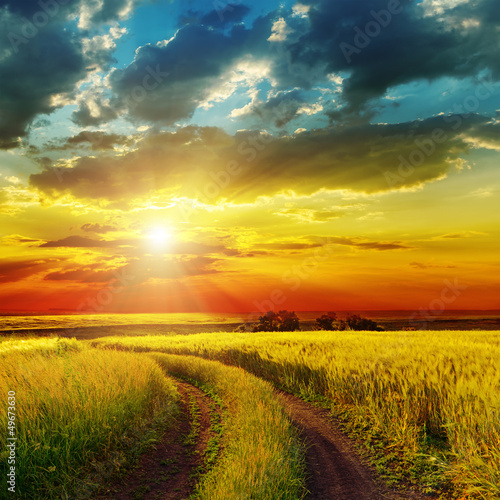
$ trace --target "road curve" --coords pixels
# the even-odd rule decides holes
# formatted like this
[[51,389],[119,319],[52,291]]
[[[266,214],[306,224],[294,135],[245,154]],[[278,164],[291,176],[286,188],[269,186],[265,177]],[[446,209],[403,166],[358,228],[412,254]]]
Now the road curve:
[[317,408],[292,395],[280,392],[279,397],[291,419],[298,428],[306,445],[306,459],[309,477],[307,483],[309,493],[308,500],[371,500],[405,498],[386,489],[374,476],[368,467],[362,463],[358,455],[347,438],[328,417],[328,411]]

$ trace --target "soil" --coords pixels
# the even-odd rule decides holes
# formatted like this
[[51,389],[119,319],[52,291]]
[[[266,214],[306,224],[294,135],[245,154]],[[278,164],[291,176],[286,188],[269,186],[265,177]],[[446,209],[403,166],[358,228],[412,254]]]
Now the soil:
[[[199,389],[192,385],[185,382],[175,381],[181,397],[180,402],[180,412],[175,424],[169,428],[156,447],[143,455],[136,466],[128,475],[117,480],[107,487],[104,493],[93,498],[97,500],[111,499],[118,500],[182,500],[188,498],[194,491],[197,468],[203,466],[203,454],[210,436],[210,414],[209,397]],[[199,411],[199,432],[194,445],[187,445],[183,442],[191,429],[191,419],[189,409],[189,402],[190,396],[195,398]]]
[[328,411],[311,405],[296,397],[286,393],[279,393],[280,399],[292,421],[299,430],[306,445],[306,462],[309,475],[306,486],[309,491],[308,500],[367,500],[390,499],[415,499],[423,497],[413,492],[404,493],[389,490],[377,477],[376,472],[363,462],[351,443],[348,437],[343,434],[331,417]]
[[[203,454],[210,436],[210,409],[208,396],[191,384],[177,381],[178,389],[181,395],[181,410],[176,424],[167,431],[157,447],[143,456],[136,467],[126,476],[108,486],[105,493],[93,498],[97,500],[111,499],[122,500],[185,500],[194,492],[197,468],[203,465]],[[349,438],[343,434],[327,410],[316,407],[290,394],[279,392],[278,396],[294,424],[299,430],[306,447],[306,461],[308,477],[306,486],[309,492],[306,500],[374,500],[389,499],[394,500],[427,498],[414,492],[397,492],[386,487],[377,476],[377,472],[364,462],[354,448]],[[189,410],[189,396],[195,397],[199,410],[200,431],[194,445],[188,446],[182,442],[191,430],[191,420]]]

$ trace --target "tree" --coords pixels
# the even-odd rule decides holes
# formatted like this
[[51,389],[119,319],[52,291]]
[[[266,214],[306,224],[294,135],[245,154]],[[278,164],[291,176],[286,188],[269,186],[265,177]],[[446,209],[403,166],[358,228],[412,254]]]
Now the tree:
[[360,317],[359,315],[349,315],[345,320],[341,320],[339,324],[339,330],[344,330],[367,331],[380,331],[384,329],[376,324],[377,323],[367,318]]
[[278,315],[280,323],[279,331],[294,331],[299,329],[299,319],[295,313],[296,312],[291,312],[284,310],[283,311],[279,311]]
[[329,330],[329,331],[338,329],[337,325],[332,324],[336,321],[336,313],[334,312],[328,312],[327,314],[323,314],[320,318],[316,318],[316,328],[320,330]]
[[273,311],[269,311],[264,315],[259,317],[259,324],[253,328],[253,332],[290,331],[294,331],[299,329],[299,319],[295,313],[296,312],[290,312],[286,310],[282,310],[277,313]]

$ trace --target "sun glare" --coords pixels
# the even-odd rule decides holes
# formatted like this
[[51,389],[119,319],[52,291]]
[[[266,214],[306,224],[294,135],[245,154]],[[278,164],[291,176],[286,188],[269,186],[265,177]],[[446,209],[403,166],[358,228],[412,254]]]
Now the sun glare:
[[163,246],[167,244],[172,239],[172,234],[164,228],[158,227],[153,229],[149,232],[148,236],[152,244],[156,246]]

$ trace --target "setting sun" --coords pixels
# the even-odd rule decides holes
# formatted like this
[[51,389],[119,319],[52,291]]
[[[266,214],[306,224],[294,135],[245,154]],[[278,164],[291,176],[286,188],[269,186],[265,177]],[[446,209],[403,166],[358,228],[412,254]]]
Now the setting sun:
[[156,246],[164,246],[169,243],[172,239],[172,233],[166,229],[161,227],[155,227],[148,233],[148,237],[152,244]]

